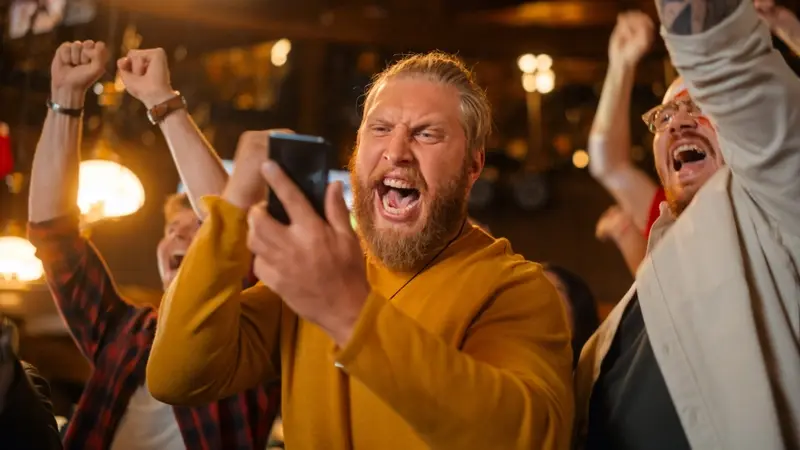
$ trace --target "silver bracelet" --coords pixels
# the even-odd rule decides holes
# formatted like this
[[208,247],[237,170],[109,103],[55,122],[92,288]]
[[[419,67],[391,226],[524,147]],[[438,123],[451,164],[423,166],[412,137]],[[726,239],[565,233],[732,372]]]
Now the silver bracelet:
[[67,115],[67,116],[79,118],[83,116],[84,108],[75,109],[67,108],[54,102],[48,98],[46,105],[48,108],[57,113]]

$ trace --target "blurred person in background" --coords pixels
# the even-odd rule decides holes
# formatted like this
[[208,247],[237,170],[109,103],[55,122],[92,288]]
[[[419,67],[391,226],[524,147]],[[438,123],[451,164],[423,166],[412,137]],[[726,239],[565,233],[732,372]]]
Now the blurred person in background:
[[800,81],[774,46],[768,28],[758,15],[751,0],[655,0],[670,58],[682,77],[671,86],[663,102],[642,117],[654,135],[654,159],[667,199],[651,232],[648,253],[638,269],[635,284],[584,347],[576,376],[577,401],[576,447],[590,449],[779,449],[800,447],[800,329],[798,325],[800,301]]
[[[148,367],[147,384],[155,398],[174,404],[200,404],[278,377],[282,378],[284,435],[287,448],[342,450],[354,448],[390,450],[490,448],[513,449],[567,449],[570,443],[572,410],[572,355],[565,309],[541,267],[514,253],[506,239],[495,239],[467,223],[467,198],[484,165],[485,143],[492,124],[488,101],[463,63],[453,56],[435,52],[407,57],[379,74],[368,92],[351,169],[359,236],[353,231],[338,182],[328,187],[324,219],[317,214],[306,198],[274,162],[267,161],[269,132],[247,133],[237,151],[235,168],[221,197],[207,199],[209,215],[161,304],[162,314]],[[266,183],[287,209],[291,224],[283,225],[267,214],[263,200]],[[244,292],[237,280],[246,274],[252,252],[256,255],[255,272],[262,283]]]
[[[76,343],[94,369],[65,432],[64,444],[67,449],[172,450],[191,448],[263,450],[266,446],[271,423],[277,410],[277,392],[254,384],[251,390],[196,408],[173,407],[155,400],[145,388],[145,368],[158,321],[157,312],[152,307],[136,308],[121,296],[105,263],[91,242],[80,234],[77,195],[83,110],[86,90],[104,73],[108,55],[103,43],[87,41],[62,44],[52,62],[52,86],[48,112],[33,162],[29,204],[29,238],[44,266],[46,279],[58,307]],[[164,235],[156,251],[159,271],[165,290],[179,271],[182,260],[199,227],[198,214],[190,207],[199,195],[220,193],[228,177],[224,168],[189,116],[182,98],[171,89],[166,57],[162,50],[135,50],[117,63],[127,90],[144,104],[165,135],[183,182],[191,195],[171,197],[166,203]]]
[[[612,33],[609,44],[609,66],[589,138],[590,174],[608,190],[617,204],[609,208],[600,218],[597,225],[597,236],[600,240],[614,243],[619,249],[630,271],[634,274],[644,257],[651,227],[660,214],[660,204],[667,200],[663,189],[632,161],[630,153],[631,149],[630,115],[631,99],[638,64],[653,44],[654,26],[651,18],[640,11],[629,11],[619,15],[616,26]],[[774,0],[753,0],[759,15],[770,27],[772,31],[796,53],[800,56],[800,22],[795,14],[786,8],[775,4]],[[680,89],[670,89],[663,102],[672,101]],[[640,235],[633,234],[631,230],[638,230]],[[674,86],[681,85],[677,80]]]
[[650,229],[660,213],[659,205],[665,198],[663,190],[646,172],[636,166],[631,156],[631,99],[638,64],[651,47],[654,39],[654,23],[646,14],[638,11],[631,11],[620,14],[610,39],[608,52],[609,64],[600,99],[589,136],[588,151],[590,155],[590,173],[612,196],[616,203],[600,219],[597,226],[598,238],[615,243],[622,253],[628,267],[634,274],[643,258]]
[[596,301],[587,283],[578,275],[560,266],[552,264],[545,264],[544,267],[546,275],[556,288],[567,309],[568,316],[572,331],[572,346],[574,358],[573,366],[577,366],[581,350],[586,342],[596,330],[600,322]]
[[62,448],[58,426],[53,411],[49,385],[33,366],[17,359],[18,337],[16,326],[0,312],[0,448],[11,450],[57,450]]

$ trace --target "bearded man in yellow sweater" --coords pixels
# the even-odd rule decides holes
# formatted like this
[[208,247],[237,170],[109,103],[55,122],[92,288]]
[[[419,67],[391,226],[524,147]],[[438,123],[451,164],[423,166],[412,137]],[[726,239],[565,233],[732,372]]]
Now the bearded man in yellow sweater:
[[[408,57],[381,73],[369,90],[351,168],[359,233],[353,231],[340,184],[332,184],[327,191],[325,218],[319,217],[290,179],[266,157],[269,131],[244,134],[237,150],[235,170],[221,198],[206,198],[207,217],[161,305],[160,321],[147,370],[148,387],[155,398],[171,404],[202,404],[249,388],[270,379],[282,378],[283,417],[286,446],[291,450],[402,449],[567,449],[570,440],[573,411],[570,335],[563,305],[540,267],[513,253],[507,240],[494,238],[467,223],[466,204],[469,191],[484,166],[484,148],[492,124],[488,101],[463,63],[451,55],[432,53]],[[286,227],[268,215],[262,202],[266,183],[286,207],[291,223]],[[243,292],[240,285],[255,254],[254,272],[262,282]]]

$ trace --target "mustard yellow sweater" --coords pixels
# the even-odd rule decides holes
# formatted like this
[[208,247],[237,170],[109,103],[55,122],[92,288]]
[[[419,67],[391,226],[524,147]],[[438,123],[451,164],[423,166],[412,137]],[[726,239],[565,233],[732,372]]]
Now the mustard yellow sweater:
[[281,376],[285,441],[289,450],[535,449],[566,449],[569,445],[573,416],[570,338],[563,306],[539,266],[513,254],[507,240],[495,240],[476,228],[467,229],[432,265],[401,289],[412,274],[397,274],[371,265],[367,270],[372,290],[347,347],[339,349],[319,327],[298,317],[263,284],[241,292],[241,281],[247,273],[251,256],[246,248],[246,213],[217,198],[207,198],[209,214],[162,303],[157,332],[147,368],[147,385],[154,397],[169,404],[196,405],[222,398]]

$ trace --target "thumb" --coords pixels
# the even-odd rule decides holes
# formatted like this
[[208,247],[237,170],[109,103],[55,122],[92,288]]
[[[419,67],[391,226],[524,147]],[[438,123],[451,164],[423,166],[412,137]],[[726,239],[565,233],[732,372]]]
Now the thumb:
[[92,46],[88,48],[84,48],[84,52],[87,53],[91,60],[90,64],[97,68],[105,68],[107,63],[109,59],[109,54],[107,48],[103,42],[97,42]]
[[132,76],[132,62],[129,57],[124,57],[117,60],[117,67],[123,80],[128,79]]
[[130,92],[131,88],[135,87],[136,80],[138,77],[133,73],[132,62],[129,58],[125,57],[124,58],[120,58],[117,62],[118,73],[126,89]]
[[329,185],[326,191],[325,208],[325,214],[328,221],[332,228],[339,233],[353,234],[353,230],[350,221],[350,213],[345,202],[343,192],[343,184],[340,180]]

